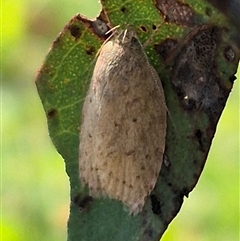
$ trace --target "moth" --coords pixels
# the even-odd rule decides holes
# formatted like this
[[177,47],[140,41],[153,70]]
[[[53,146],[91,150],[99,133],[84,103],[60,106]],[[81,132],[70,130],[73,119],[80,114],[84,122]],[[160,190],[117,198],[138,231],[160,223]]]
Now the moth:
[[142,211],[146,198],[152,191],[156,183],[161,168],[165,146],[166,126],[166,107],[164,94],[161,82],[157,73],[150,64],[134,29],[129,28],[113,35],[113,37],[102,46],[94,68],[90,86],[82,110],[82,121],[80,134],[79,157],[79,174],[82,185],[87,185],[89,189],[89,194],[93,197],[107,197],[118,200],[125,204],[129,209],[129,213],[135,215]]

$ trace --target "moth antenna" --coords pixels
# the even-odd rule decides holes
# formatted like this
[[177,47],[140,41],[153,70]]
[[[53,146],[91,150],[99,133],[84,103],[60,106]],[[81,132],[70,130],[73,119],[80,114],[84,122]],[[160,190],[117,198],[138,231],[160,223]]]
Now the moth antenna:
[[115,30],[119,28],[121,26],[119,25],[116,26],[108,30],[105,34],[106,35],[110,33],[111,31],[112,33],[111,34],[103,43],[100,48],[97,52],[95,57],[99,57],[98,56],[101,51],[103,46],[112,38],[115,33],[116,32],[113,32]]
[[122,41],[124,44],[124,41],[126,37],[127,31],[129,30],[125,29],[124,32]]
[[[105,34],[106,35],[110,33],[111,32],[112,32],[117,29],[121,26],[119,25],[116,26],[108,30]],[[113,34],[114,33],[112,33],[112,34]]]

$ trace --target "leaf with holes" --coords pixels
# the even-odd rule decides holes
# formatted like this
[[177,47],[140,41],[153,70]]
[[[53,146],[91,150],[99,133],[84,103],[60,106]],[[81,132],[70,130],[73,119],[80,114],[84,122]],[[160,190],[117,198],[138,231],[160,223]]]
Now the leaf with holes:
[[[36,78],[36,85],[46,114],[50,136],[57,150],[64,159],[71,186],[71,200],[70,215],[68,225],[68,241],[85,240],[127,240],[131,241],[150,240],[158,240],[162,235],[171,221],[176,215],[180,209],[184,198],[195,186],[203,169],[218,121],[232,87],[240,55],[238,43],[239,36],[237,30],[225,16],[204,1],[185,0],[185,2],[173,0],[149,0],[143,1],[101,0],[103,9],[96,19],[90,20],[80,15],[73,17],[54,42]],[[128,25],[134,26],[151,64],[158,73],[163,85],[168,110],[167,131],[164,160],[155,188],[147,198],[142,212],[135,216],[129,215],[121,202],[106,198],[90,198],[87,188],[80,186],[78,170],[78,153],[81,110],[89,87],[95,62],[95,57],[102,44],[107,37],[106,32],[117,24],[124,28]]]

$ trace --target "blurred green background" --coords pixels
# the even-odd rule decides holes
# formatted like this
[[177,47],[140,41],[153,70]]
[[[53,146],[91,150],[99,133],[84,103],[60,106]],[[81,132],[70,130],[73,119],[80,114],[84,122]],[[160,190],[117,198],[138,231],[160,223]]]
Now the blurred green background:
[[[2,19],[1,65],[2,93],[2,112],[1,175],[2,200],[1,221],[1,240],[7,241],[54,240],[65,241],[67,235],[66,230],[69,208],[69,187],[68,178],[65,172],[64,162],[53,146],[48,135],[45,115],[35,87],[34,80],[37,70],[40,66],[51,44],[70,18],[79,12],[93,18],[101,7],[97,0],[30,0],[3,0]],[[162,240],[167,241],[224,241],[228,240],[235,241],[239,240],[239,86],[239,80],[236,82],[218,126],[208,159],[198,185],[185,201],[179,214],[170,225]]]

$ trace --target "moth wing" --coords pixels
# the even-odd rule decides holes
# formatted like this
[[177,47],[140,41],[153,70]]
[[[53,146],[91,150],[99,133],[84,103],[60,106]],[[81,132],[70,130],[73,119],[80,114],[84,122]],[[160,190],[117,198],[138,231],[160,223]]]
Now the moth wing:
[[[145,197],[151,192],[155,185],[158,177],[162,162],[165,144],[166,124],[166,109],[165,102],[160,80],[157,75],[157,80],[153,76],[151,67],[142,69],[138,66],[131,72],[131,76],[121,75],[115,77],[114,81],[109,77],[99,95],[101,98],[98,113],[98,120],[96,124],[96,142],[95,155],[97,168],[102,190],[111,198],[117,199],[123,202],[130,207],[130,212],[137,213],[141,210],[145,202]],[[159,81],[158,85],[156,81]]]
[[80,134],[79,157],[79,171],[80,179],[83,185],[88,184],[91,195],[96,193],[101,189],[97,171],[95,167],[95,160],[94,145],[95,147],[94,141],[96,137],[95,131],[96,121],[96,100],[93,93],[94,92],[92,87],[93,83],[92,82],[84,103],[82,111],[82,121]]

